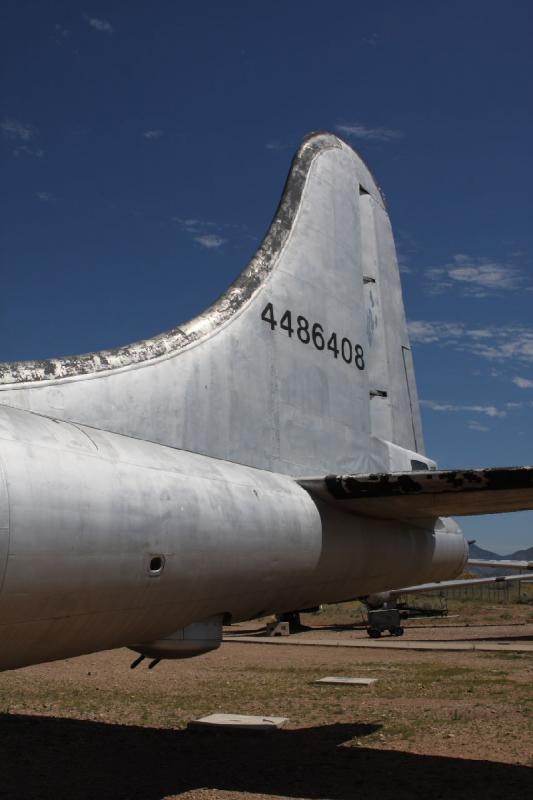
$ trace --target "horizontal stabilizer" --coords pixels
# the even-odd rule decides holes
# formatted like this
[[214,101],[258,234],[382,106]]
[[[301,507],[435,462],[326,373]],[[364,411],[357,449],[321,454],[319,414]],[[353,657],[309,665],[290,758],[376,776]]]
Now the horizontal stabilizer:
[[442,470],[377,474],[331,475],[321,478],[305,478],[298,481],[310,494],[351,513],[377,518],[396,519],[433,518],[444,516],[489,514],[533,509],[533,466],[468,470]]
[[496,584],[500,585],[519,581],[526,584],[533,583],[533,578],[530,576],[525,577],[517,575],[508,576],[491,577],[472,579],[458,579],[424,584],[392,590],[390,594],[392,598],[402,594],[423,594],[459,588],[463,588],[488,584]]
[[533,561],[519,560],[505,560],[507,559],[497,560],[469,559],[467,562],[467,566],[471,566],[485,568],[524,570],[529,570],[533,571]]

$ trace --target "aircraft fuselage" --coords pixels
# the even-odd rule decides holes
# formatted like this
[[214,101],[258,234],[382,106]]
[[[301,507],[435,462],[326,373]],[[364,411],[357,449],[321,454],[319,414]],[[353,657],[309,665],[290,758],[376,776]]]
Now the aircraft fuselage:
[[237,621],[264,614],[340,601],[416,582],[453,577],[461,571],[466,555],[464,538],[454,525],[439,521],[440,529],[348,515],[313,499],[294,478],[46,417],[4,406],[0,410],[0,607],[0,670],[104,649],[157,640],[197,621],[213,618]]

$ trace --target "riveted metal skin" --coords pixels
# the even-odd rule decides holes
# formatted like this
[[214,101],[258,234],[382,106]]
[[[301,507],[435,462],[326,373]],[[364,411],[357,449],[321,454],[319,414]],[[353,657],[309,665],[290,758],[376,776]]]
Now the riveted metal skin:
[[[281,201],[261,247],[233,285],[206,312],[162,335],[110,351],[44,361],[0,365],[0,402],[51,416],[235,462],[290,475],[390,471],[391,463],[385,440],[412,451],[423,452],[414,374],[406,353],[410,354],[398,271],[391,229],[380,191],[365,164],[350,147],[332,134],[315,134],[304,140],[293,161]],[[297,329],[299,317],[308,321],[310,335],[317,323],[324,331],[324,348],[320,350]],[[260,317],[268,303],[272,304],[276,322],[274,330]],[[364,353],[364,370],[356,369],[352,350],[358,344]],[[291,311],[293,332],[290,336],[280,325],[285,310]],[[333,332],[337,338],[337,355],[326,346]],[[371,395],[371,390],[386,391],[386,395]],[[371,272],[375,283],[363,282]],[[347,364],[342,354],[353,356]]]
[[300,485],[329,502],[340,502],[340,507],[352,513],[391,519],[413,518],[427,518],[457,514],[470,515],[526,510],[533,508],[533,467],[492,468],[473,470],[443,470],[365,475],[329,475],[324,478],[299,480]]
[[[464,539],[457,531],[355,518],[317,501],[289,477],[52,419],[10,407],[0,407],[0,453],[9,493],[10,543],[0,601],[0,670],[129,644],[149,654],[190,650],[194,642],[175,646],[176,631],[195,622],[218,617],[236,621],[293,608],[306,608],[428,578],[436,581],[460,570],[464,559]],[[155,556],[163,566],[154,575],[151,565]]]
[[205,313],[157,337],[116,349],[72,357],[0,366],[0,670],[128,644],[151,653],[195,649],[179,632],[207,619],[239,620],[363,596],[419,582],[450,578],[460,573],[466,559],[465,541],[454,521],[432,517],[388,520],[351,513],[302,487],[296,479],[306,475],[341,476],[380,474],[436,466],[424,454],[417,396],[393,238],[383,198],[367,167],[349,146],[331,133],[308,136],[294,158],[279,208],[259,250],[234,284]]

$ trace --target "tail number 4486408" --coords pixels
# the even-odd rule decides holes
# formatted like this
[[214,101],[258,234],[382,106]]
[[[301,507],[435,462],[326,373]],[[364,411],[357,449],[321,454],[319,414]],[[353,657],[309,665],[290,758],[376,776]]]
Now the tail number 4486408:
[[316,322],[312,323],[304,316],[294,314],[288,308],[277,321],[273,305],[269,301],[261,313],[261,319],[269,325],[272,332],[278,327],[291,338],[295,336],[302,344],[312,344],[318,351],[329,351],[336,360],[340,356],[348,364],[353,364],[360,370],[364,370],[365,366],[363,347],[359,344],[353,344],[348,337],[339,337],[336,332],[326,332],[321,324]]

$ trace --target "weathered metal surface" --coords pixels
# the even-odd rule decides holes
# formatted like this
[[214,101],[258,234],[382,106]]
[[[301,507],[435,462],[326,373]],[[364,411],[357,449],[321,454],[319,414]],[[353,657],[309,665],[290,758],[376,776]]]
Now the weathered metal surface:
[[211,619],[193,623],[178,630],[163,638],[142,644],[130,645],[130,649],[146,657],[157,659],[180,659],[194,657],[215,650],[220,646],[222,639],[222,627],[223,615],[219,614]]
[[329,476],[325,479],[329,492],[338,499],[366,497],[385,497],[403,495],[417,495],[423,493],[456,492],[464,492],[484,490],[495,491],[518,489],[533,489],[533,466],[475,469],[467,470],[442,470],[362,476]]
[[498,560],[476,559],[468,559],[467,566],[472,566],[488,568],[503,569],[529,570],[533,571],[533,561],[519,560],[512,560],[504,559]]
[[[234,316],[254,295],[264,283],[273,268],[294,224],[311,164],[316,155],[332,148],[340,148],[342,144],[340,139],[330,133],[319,133],[306,136],[293,160],[280,203],[267,233],[259,249],[246,268],[222,296],[199,316],[171,330],[154,337],[117,348],[63,358],[9,363],[0,363],[0,383],[33,383],[107,371],[160,358],[180,350],[211,333]],[[367,183],[379,204],[384,202],[375,182],[371,178]]]
[[424,594],[432,592],[446,591],[446,590],[480,585],[501,584],[519,582],[526,584],[533,580],[530,576],[511,575],[511,576],[490,577],[473,579],[455,579],[447,581],[433,582],[392,590],[388,593],[390,597],[396,597],[403,594]]
[[[418,414],[416,399],[411,407],[401,348],[409,348],[392,233],[379,191],[366,166],[350,147],[330,133],[308,137],[294,159],[278,211],[260,248],[240,277],[217,302],[197,318],[155,338],[115,350],[64,359],[3,365],[0,402],[79,423],[285,474],[297,475],[391,470],[390,450],[384,439],[414,451],[422,446],[413,436],[413,416]],[[360,370],[326,347],[322,351],[298,338],[296,319],[300,316],[323,327],[326,343],[335,331],[339,350],[344,337],[364,350],[365,369]],[[277,324],[273,331],[260,315],[267,303],[273,303]],[[284,311],[291,310],[294,330],[290,335],[279,324]],[[369,397],[372,389],[385,390],[387,397]],[[385,406],[386,424],[380,424],[379,405]],[[365,274],[372,269],[374,284],[365,283]]]
[[0,457],[9,487],[10,545],[0,603],[0,670],[106,648],[155,642],[192,623],[221,615],[236,621],[261,615],[343,600],[426,579],[437,580],[459,573],[464,562],[464,539],[457,530],[441,530],[357,518],[315,501],[292,478],[0,406]]
[[371,394],[370,410],[372,436],[398,444],[420,453],[424,453],[422,430],[410,347],[406,334],[406,324],[398,265],[390,222],[386,211],[381,204],[377,203],[373,194],[361,194],[359,205],[361,230],[361,244],[364,279],[365,308],[368,343],[368,365]]
[[494,468],[471,470],[450,470],[358,475],[330,475],[322,479],[302,479],[298,482],[309,491],[330,502],[339,502],[343,508],[354,513],[386,518],[410,518],[493,513],[533,509],[533,466]]
[[0,603],[0,668],[8,668],[99,649],[158,640],[187,625],[219,614],[243,619],[282,604],[306,600],[322,550],[322,524],[314,502],[289,478],[93,429],[79,427],[15,409],[0,406],[0,455],[9,487],[10,545]]
[[[0,570],[5,567],[0,603],[0,669],[124,645],[160,642],[193,623],[222,615],[235,620],[345,600],[421,581],[444,579],[460,573],[467,556],[464,539],[453,521],[386,521],[343,513],[353,503],[374,503],[371,498],[325,503],[312,497],[289,476],[387,473],[433,462],[423,457],[416,394],[392,233],[381,195],[366,166],[350,147],[331,134],[309,136],[295,157],[278,212],[258,253],[231,288],[201,316],[161,336],[112,351],[4,366],[0,395],[0,455],[9,492],[2,501],[7,524],[0,519]],[[411,495],[386,500],[412,501]],[[326,484],[322,497],[332,500]]]

